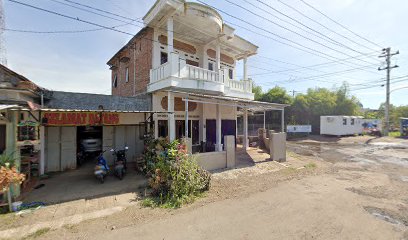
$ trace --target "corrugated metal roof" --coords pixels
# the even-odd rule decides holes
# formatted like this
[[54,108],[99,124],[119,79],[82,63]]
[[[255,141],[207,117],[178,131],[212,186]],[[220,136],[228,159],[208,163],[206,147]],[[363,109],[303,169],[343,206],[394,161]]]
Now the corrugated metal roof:
[[121,113],[167,113],[169,112],[157,111],[136,111],[118,110],[102,110],[84,109],[62,109],[46,108],[42,108],[44,109],[40,109],[37,111],[48,112],[102,112]]
[[[193,101],[198,98],[199,100],[205,99],[218,101],[222,101],[226,103],[226,105],[233,105],[239,107],[245,108],[251,111],[255,112],[273,110],[282,110],[290,105],[285,104],[271,103],[267,102],[263,102],[251,100],[237,98],[224,96],[218,96],[201,94],[176,91],[172,91],[170,92],[188,95],[189,100]],[[214,102],[214,104],[220,103],[218,102]]]

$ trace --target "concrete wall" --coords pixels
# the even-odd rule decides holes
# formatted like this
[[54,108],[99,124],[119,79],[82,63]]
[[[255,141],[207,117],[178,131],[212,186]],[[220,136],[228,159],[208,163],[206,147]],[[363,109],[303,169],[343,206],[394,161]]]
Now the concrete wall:
[[226,159],[227,155],[226,151],[222,151],[224,152],[212,152],[206,153],[194,154],[194,157],[196,157],[198,164],[203,168],[209,171],[227,168],[227,164]]
[[[209,171],[217,170],[227,168],[234,168],[236,164],[235,140],[235,136],[224,136],[224,147],[225,151],[219,152],[212,152],[196,154],[192,155],[196,158],[198,164],[203,168]],[[189,147],[188,145],[188,149],[192,149]]]

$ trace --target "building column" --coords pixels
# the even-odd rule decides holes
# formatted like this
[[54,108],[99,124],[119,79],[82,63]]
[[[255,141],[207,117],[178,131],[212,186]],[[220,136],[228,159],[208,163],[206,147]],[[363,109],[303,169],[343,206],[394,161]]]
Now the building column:
[[286,115],[284,113],[284,109],[282,109],[281,112],[281,132],[285,132],[284,115]]
[[174,34],[173,28],[174,30],[174,23],[173,18],[172,16],[167,19],[167,36],[168,57],[169,61],[171,59],[170,54],[174,52]]
[[220,106],[218,103],[216,106],[216,151],[220,151],[224,150],[222,148],[221,141],[222,135],[221,122],[222,124],[221,117]]
[[188,115],[189,111],[188,110],[189,105],[188,98],[188,94],[185,99],[185,138],[188,138],[189,129],[188,120],[189,119]]
[[153,48],[152,65],[153,70],[161,65],[160,52],[161,54],[159,39],[159,31],[158,29],[154,29],[153,38]]
[[244,136],[243,143],[243,148],[246,150],[248,150],[249,146],[248,131],[248,110],[246,109],[244,109],[243,122],[244,127],[243,132]]
[[247,64],[247,59],[246,55],[243,59],[243,78],[244,82],[246,80],[248,80]]
[[219,73],[220,73],[221,67],[221,51],[220,42],[221,41],[217,40],[216,45],[216,72]]
[[40,126],[40,154],[39,171],[39,175],[44,175],[45,173],[45,143],[46,145],[45,138],[45,128],[44,126]]
[[159,138],[159,132],[158,134],[159,129],[158,122],[158,115],[156,112],[154,115],[154,138],[157,139]]
[[174,103],[174,95],[172,92],[168,92],[168,132],[169,140],[171,141],[175,140],[175,122]]

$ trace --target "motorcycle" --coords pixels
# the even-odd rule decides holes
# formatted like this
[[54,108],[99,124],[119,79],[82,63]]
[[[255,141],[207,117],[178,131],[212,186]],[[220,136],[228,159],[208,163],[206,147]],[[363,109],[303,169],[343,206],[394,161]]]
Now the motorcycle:
[[122,150],[111,149],[112,154],[113,152],[114,158],[114,174],[121,180],[122,180],[125,174],[127,167],[127,160],[126,153],[129,148],[127,146]]
[[104,180],[108,173],[109,169],[106,159],[103,156],[103,154],[107,151],[102,151],[99,155],[97,159],[97,164],[94,169],[94,174],[98,180],[102,183],[104,183]]

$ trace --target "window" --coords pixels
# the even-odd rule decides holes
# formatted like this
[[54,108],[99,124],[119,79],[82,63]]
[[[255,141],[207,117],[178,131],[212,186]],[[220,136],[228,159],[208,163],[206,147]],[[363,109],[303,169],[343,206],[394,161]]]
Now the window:
[[343,125],[347,125],[347,119],[345,118],[343,118]]
[[125,77],[126,83],[129,82],[129,69],[127,66],[126,70],[125,75],[126,73]]
[[168,59],[168,54],[164,52],[161,52],[161,64],[163,64],[167,63]]
[[351,119],[351,125],[355,125],[355,119]]
[[211,62],[209,62],[208,65],[208,70],[213,71],[214,71],[214,64]]
[[18,141],[35,140],[36,140],[36,129],[38,129],[34,126],[26,125],[28,126],[19,126],[18,129]]
[[229,79],[233,79],[233,69],[229,69]]
[[117,88],[117,74],[115,74],[113,80],[112,86],[115,88]]

